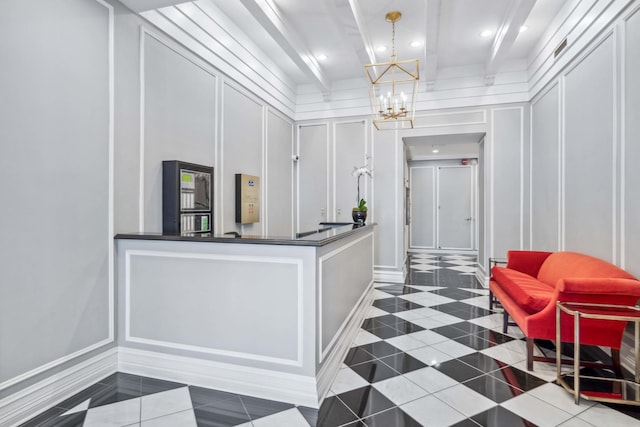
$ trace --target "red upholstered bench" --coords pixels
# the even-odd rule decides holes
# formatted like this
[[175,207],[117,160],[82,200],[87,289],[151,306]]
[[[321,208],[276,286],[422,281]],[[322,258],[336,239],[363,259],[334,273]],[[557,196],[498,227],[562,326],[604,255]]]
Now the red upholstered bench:
[[[509,251],[506,267],[494,266],[491,271],[490,286],[490,305],[495,300],[499,301],[505,311],[504,328],[505,333],[509,315],[521,329],[527,339],[527,370],[533,370],[533,361],[555,362],[556,360],[533,355],[534,339],[556,340],[556,302],[561,301],[625,305],[635,305],[640,297],[640,283],[634,276],[610,263],[587,255],[569,252]],[[619,353],[625,326],[624,322],[620,322],[584,319],[581,324],[581,344],[611,347],[615,368],[619,371]],[[561,336],[562,342],[573,342],[573,323],[563,318]]]

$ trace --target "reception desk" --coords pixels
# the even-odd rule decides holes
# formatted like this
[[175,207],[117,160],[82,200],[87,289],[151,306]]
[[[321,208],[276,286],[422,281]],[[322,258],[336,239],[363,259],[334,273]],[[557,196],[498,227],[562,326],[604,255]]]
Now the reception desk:
[[321,224],[317,230],[291,237],[211,235],[187,236],[148,234],[121,234],[116,236],[118,287],[117,291],[119,363],[120,371],[246,394],[313,407],[317,407],[325,395],[372,301],[373,287],[373,225],[357,227],[351,224]]

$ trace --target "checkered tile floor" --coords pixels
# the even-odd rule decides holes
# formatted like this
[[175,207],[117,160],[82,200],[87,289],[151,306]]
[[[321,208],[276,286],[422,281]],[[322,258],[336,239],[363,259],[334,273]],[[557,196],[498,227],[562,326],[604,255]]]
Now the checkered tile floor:
[[[455,426],[625,426],[640,425],[640,410],[630,407],[600,404],[588,401],[575,405],[570,394],[554,383],[556,366],[536,363],[533,372],[526,372],[524,337],[517,327],[510,327],[507,334],[501,333],[502,313],[488,310],[488,292],[475,279],[475,258],[464,255],[438,255],[413,254],[409,260],[410,273],[405,284],[376,283],[375,300],[331,388],[330,393],[319,410],[229,393],[123,374],[115,374],[25,424],[24,427],[115,426],[238,426],[269,427],[346,426],[350,427]],[[595,350],[595,356],[607,357],[603,351]]]

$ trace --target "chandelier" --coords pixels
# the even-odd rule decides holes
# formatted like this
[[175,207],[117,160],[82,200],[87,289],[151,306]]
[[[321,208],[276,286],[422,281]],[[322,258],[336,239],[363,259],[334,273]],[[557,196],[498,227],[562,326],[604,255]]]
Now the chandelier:
[[403,15],[397,10],[386,13],[385,20],[392,24],[392,50],[389,62],[378,63],[365,65],[365,71],[371,83],[370,93],[373,112],[373,122],[378,130],[388,130],[408,128],[413,128],[415,105],[419,76],[419,64],[418,59],[397,61],[395,47],[395,24]]

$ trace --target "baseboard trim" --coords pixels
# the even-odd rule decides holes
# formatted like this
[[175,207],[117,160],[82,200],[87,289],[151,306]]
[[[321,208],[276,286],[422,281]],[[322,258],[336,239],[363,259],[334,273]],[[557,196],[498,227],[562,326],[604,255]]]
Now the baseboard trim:
[[118,357],[118,348],[112,348],[61,372],[52,375],[44,380],[23,389],[5,398],[0,401],[0,426],[16,426],[27,421],[108,376],[116,372]]
[[119,347],[118,356],[118,371],[133,374],[189,384],[209,388],[291,403],[315,408],[319,408],[319,400],[314,377],[243,366],[149,351],[123,347]]
[[374,270],[374,281],[377,282],[401,283],[405,283],[406,275],[403,271],[392,271],[378,270]]
[[358,333],[361,325],[373,301],[374,282],[372,282],[369,286],[357,309],[354,312],[340,337],[336,342],[331,350],[324,359],[325,361],[317,375],[317,387],[320,403],[328,393],[332,383],[340,369],[340,367],[351,345]]

